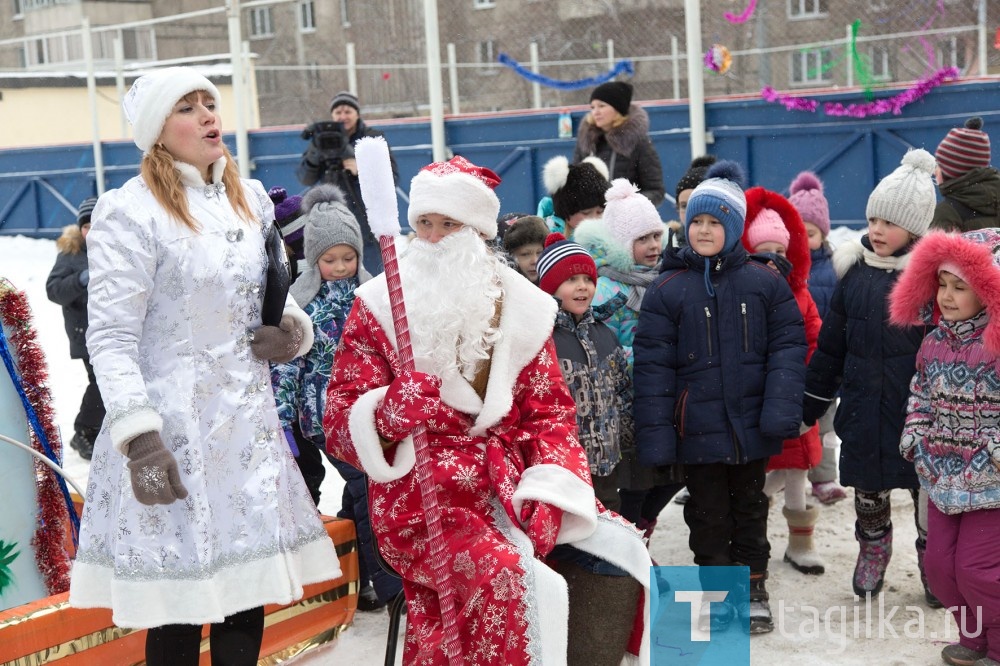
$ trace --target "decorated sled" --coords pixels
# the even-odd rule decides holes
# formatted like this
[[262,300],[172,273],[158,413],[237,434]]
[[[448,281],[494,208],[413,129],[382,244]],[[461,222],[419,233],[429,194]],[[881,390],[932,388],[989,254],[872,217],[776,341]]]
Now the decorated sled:
[[[57,662],[61,666],[142,664],[144,660],[145,630],[123,629],[112,625],[110,609],[79,609],[68,606],[69,575],[83,502],[78,489],[74,494],[60,467],[62,445],[53,417],[44,356],[36,341],[26,297],[5,280],[0,278],[0,355],[5,369],[0,370],[0,488],[4,489],[5,508],[0,514],[0,666],[32,666]],[[343,577],[305,587],[303,599],[291,604],[265,606],[265,629],[259,665],[279,664],[336,638],[352,621],[356,607],[359,576],[354,522],[323,516],[324,525],[335,545]],[[207,629],[203,639],[201,665],[209,665]]]

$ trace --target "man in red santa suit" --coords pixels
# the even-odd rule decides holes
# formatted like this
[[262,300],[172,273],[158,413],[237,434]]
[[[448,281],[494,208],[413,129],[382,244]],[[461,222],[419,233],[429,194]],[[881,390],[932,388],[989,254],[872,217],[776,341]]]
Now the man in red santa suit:
[[493,255],[484,241],[496,236],[499,201],[492,189],[500,182],[494,173],[458,157],[423,168],[411,183],[408,220],[416,235],[399,260],[416,370],[404,373],[398,361],[385,275],[381,275],[358,288],[333,364],[324,420],[328,451],[370,475],[371,525],[384,558],[403,577],[408,609],[405,664],[448,664],[423,509],[415,472],[412,433],[419,423],[426,426],[465,663],[513,666],[524,664],[619,664],[624,657],[649,664],[648,613],[649,555],[635,526],[596,503],[585,452],[577,440],[575,407],[561,374],[551,338],[557,303]]

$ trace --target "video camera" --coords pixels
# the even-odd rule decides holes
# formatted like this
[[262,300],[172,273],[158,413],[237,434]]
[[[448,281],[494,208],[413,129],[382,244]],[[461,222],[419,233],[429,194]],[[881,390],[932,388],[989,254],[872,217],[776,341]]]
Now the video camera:
[[305,128],[301,135],[301,139],[311,140],[316,149],[322,153],[325,159],[341,159],[354,157],[352,147],[341,123],[333,121],[318,121]]

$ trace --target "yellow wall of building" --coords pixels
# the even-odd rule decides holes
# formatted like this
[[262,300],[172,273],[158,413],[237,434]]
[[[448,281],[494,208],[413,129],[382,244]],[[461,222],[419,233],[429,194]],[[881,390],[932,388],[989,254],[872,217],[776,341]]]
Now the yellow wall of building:
[[[75,143],[89,143],[94,140],[87,87],[55,87],[11,88],[0,86],[0,149]],[[131,140],[131,129],[126,122],[123,134],[119,98],[114,85],[97,87],[96,110],[101,141]],[[236,109],[234,105],[231,85],[217,85],[222,97],[222,128],[224,132],[233,132],[236,128]],[[247,115],[247,129],[259,128],[259,113],[255,104]]]

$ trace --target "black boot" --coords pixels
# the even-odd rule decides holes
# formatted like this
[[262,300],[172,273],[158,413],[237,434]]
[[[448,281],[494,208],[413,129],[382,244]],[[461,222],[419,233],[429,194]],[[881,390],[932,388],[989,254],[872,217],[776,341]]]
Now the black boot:
[[767,571],[750,573],[749,606],[748,610],[749,618],[749,633],[753,635],[773,632],[774,624],[769,604],[769,596],[765,584],[768,575]]
[[88,429],[78,429],[69,443],[71,448],[77,452],[82,458],[89,461],[92,457],[93,453],[94,442],[97,436],[98,432]]

